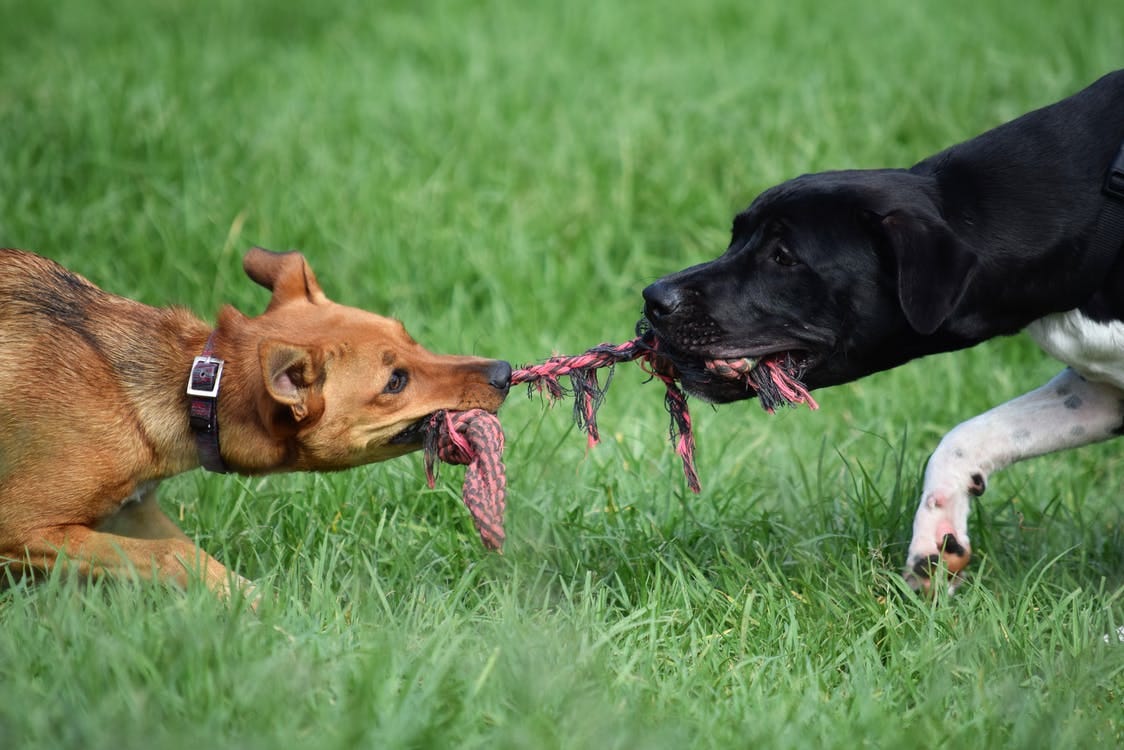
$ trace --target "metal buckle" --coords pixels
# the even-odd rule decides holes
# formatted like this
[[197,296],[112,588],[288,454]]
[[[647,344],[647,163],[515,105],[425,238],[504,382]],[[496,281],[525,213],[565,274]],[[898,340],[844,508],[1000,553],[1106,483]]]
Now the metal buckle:
[[187,388],[186,393],[191,396],[211,398],[217,398],[224,364],[223,360],[207,356],[199,356],[194,358]]

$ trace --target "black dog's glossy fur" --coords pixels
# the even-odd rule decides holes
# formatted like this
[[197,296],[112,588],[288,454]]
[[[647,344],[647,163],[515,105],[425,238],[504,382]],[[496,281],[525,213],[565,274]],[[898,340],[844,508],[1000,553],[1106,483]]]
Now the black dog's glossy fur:
[[[1100,192],[1106,169],[1124,138],[1124,71],[1116,71],[1063,101],[1030,113],[904,169],[853,170],[804,175],[765,191],[734,221],[732,241],[723,256],[660,279],[644,290],[646,316],[674,360],[750,357],[780,351],[795,351],[807,366],[805,380],[813,389],[839,384],[930,354],[968,347],[995,336],[1015,333],[1045,314],[1079,308],[1096,320],[1124,320],[1124,262],[1106,266],[1088,258],[1088,240],[1104,200]],[[739,383],[706,379],[684,385],[700,396],[719,403],[753,396]]]
[[959,425],[943,439],[929,461],[906,564],[906,577],[917,587],[929,587],[932,567],[943,559],[958,585],[971,553],[968,531],[970,499],[984,492],[988,475],[1018,460],[1124,435],[1124,237],[1110,243],[1094,241],[1107,200],[1101,189],[1124,138],[1124,71],[1117,71],[1063,101],[1032,112],[905,169],[842,171],[801,176],[764,192],[734,220],[732,243],[721,257],[665,277],[644,290],[646,317],[688,391],[717,403],[745,399],[754,394],[743,382],[713,376],[703,365],[708,361],[787,353],[803,366],[806,385],[818,388],[846,382],[931,354],[963,348],[1026,328],[1034,340],[1070,367],[1044,386]]

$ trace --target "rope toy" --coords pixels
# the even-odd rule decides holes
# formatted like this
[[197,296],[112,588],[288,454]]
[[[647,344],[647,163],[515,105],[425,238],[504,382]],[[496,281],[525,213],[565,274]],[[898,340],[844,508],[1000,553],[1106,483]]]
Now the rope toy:
[[[615,364],[638,359],[640,367],[665,385],[665,404],[671,419],[669,435],[681,460],[689,489],[698,494],[701,488],[694,460],[695,443],[686,395],[677,384],[678,371],[672,362],[658,352],[658,341],[650,331],[622,344],[600,344],[577,356],[554,356],[541,363],[513,370],[511,385],[528,384],[528,394],[543,393],[551,403],[571,394],[574,398],[573,419],[586,434],[591,448],[601,440],[596,417],[612,378]],[[502,455],[505,439],[497,416],[480,409],[461,412],[440,411],[431,416],[425,428],[424,457],[428,487],[434,488],[437,461],[467,465],[462,495],[485,547],[501,551],[505,535],[503,524],[506,495],[506,478]],[[814,410],[819,407],[800,379],[801,369],[789,354],[756,359],[712,360],[702,363],[707,373],[717,378],[739,380],[753,390],[766,412],[773,413],[779,406],[805,404]],[[604,384],[599,381],[598,370],[609,369]],[[560,377],[569,377],[569,389],[561,384]]]
[[[568,394],[574,397],[573,416],[578,427],[586,432],[589,446],[594,447],[600,440],[596,417],[612,378],[614,366],[620,362],[642,359],[641,368],[665,384],[665,404],[671,418],[669,434],[677,454],[681,457],[688,485],[697,494],[701,488],[694,462],[695,443],[686,397],[675,381],[675,371],[665,359],[659,358],[646,336],[639,337],[618,345],[603,343],[575,356],[555,356],[540,364],[527,366],[513,372],[512,385],[527,383],[529,393],[544,393],[552,403]],[[600,384],[597,370],[608,368],[605,384]],[[571,387],[567,390],[558,380],[564,376],[569,378]]]
[[[689,488],[697,494],[701,489],[694,461],[695,444],[686,394],[677,385],[678,373],[674,363],[658,351],[658,340],[650,330],[623,344],[601,344],[580,355],[552,357],[539,365],[529,365],[513,372],[512,384],[528,383],[530,392],[545,393],[553,403],[568,393],[574,396],[574,420],[586,432],[591,448],[601,440],[595,417],[612,379],[613,367],[620,362],[639,360],[641,368],[665,385],[665,404],[671,419],[669,436],[681,460]],[[807,404],[811,409],[817,409],[818,405],[800,380],[801,370],[789,354],[761,359],[711,360],[703,363],[707,372],[718,378],[741,380],[756,393],[763,408],[771,414],[781,405]],[[598,381],[597,369],[609,369],[604,386]],[[561,376],[569,377],[571,386],[568,392],[558,381]]]
[[473,518],[474,524],[486,548],[500,552],[506,535],[503,526],[506,495],[506,475],[502,457],[504,445],[504,436],[497,416],[480,408],[466,411],[439,411],[431,415],[426,426],[423,444],[425,470],[429,489],[434,488],[437,474],[436,461],[467,466],[462,491],[463,500]]

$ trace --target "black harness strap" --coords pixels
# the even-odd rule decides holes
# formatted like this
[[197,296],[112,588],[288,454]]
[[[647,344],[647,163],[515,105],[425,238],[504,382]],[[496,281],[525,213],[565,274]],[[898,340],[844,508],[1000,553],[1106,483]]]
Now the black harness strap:
[[1102,207],[1090,241],[1086,265],[1091,268],[1094,274],[1103,274],[1108,272],[1124,244],[1124,144],[1123,142],[1107,172],[1102,189],[1106,199]]

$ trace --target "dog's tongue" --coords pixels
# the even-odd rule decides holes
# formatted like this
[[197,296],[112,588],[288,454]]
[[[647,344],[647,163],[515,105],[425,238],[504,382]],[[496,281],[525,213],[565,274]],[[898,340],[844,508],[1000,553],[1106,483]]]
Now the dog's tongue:
[[505,537],[504,522],[506,491],[506,479],[503,461],[504,437],[499,420],[494,414],[479,409],[464,411],[440,411],[431,416],[426,425],[424,447],[424,458],[428,485],[433,488],[436,477],[436,460],[452,464],[467,464],[462,493],[462,498],[472,516],[476,528],[484,545],[489,549],[501,552]]
[[802,370],[790,353],[781,353],[758,359],[749,358],[712,360],[706,361],[704,365],[707,371],[719,378],[742,380],[756,392],[760,403],[767,412],[772,413],[780,406],[806,404],[812,409],[818,409],[818,405],[801,380]]

